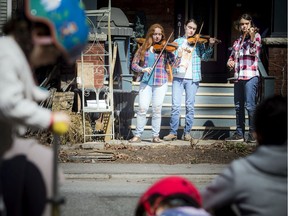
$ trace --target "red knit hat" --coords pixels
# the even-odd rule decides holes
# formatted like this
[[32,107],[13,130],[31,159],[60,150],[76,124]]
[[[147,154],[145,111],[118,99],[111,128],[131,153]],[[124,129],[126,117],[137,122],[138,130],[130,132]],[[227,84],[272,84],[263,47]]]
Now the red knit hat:
[[178,194],[179,195],[184,195],[189,197],[193,199],[199,206],[200,208],[202,205],[202,201],[201,196],[197,188],[188,180],[182,177],[178,176],[168,176],[170,177],[165,177],[161,179],[152,185],[141,197],[139,201],[138,206],[143,206],[148,214],[153,215],[155,214],[153,213],[149,202],[150,198],[154,195],[159,195],[160,198],[161,196],[161,200],[170,196]]

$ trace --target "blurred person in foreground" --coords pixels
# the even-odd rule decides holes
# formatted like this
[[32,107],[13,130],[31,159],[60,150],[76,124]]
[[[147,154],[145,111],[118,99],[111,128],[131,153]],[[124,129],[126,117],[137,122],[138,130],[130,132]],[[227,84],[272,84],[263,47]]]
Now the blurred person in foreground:
[[199,192],[197,188],[187,179],[183,177],[179,176],[169,176],[161,179],[156,182],[144,192],[139,201],[135,212],[135,216],[199,216],[211,216],[202,207],[202,200]]
[[[24,138],[27,127],[37,130],[48,129],[59,134],[69,129],[70,119],[67,114],[60,112],[55,112],[39,106],[39,102],[44,100],[49,96],[48,91],[39,88],[35,81],[33,71],[39,67],[56,63],[59,57],[63,57],[69,62],[74,62],[86,45],[88,36],[88,27],[86,23],[86,16],[82,4],[77,0],[24,0],[24,12],[19,12],[6,23],[3,28],[4,36],[0,38],[0,119],[0,135],[1,139],[0,148],[0,215],[24,215],[34,216],[45,215],[51,215],[51,207],[48,201],[52,199],[53,171],[53,152],[50,148],[39,144],[36,140]],[[63,173],[59,172],[59,179],[63,180]]]
[[233,215],[230,211],[231,207],[243,216],[269,216],[273,215],[282,216],[287,216],[287,98],[280,96],[274,96],[265,100],[257,106],[255,114],[255,136],[257,140],[258,146],[255,152],[248,156],[234,161],[227,168],[206,187],[202,194],[204,208],[209,211],[213,211],[217,215]]

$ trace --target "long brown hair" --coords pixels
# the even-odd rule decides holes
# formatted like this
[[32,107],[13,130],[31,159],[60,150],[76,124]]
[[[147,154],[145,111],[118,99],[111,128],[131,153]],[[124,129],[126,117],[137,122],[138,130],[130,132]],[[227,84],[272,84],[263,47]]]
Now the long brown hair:
[[155,31],[156,27],[157,28],[161,29],[162,34],[162,38],[161,41],[165,40],[166,39],[164,29],[160,24],[156,23],[152,25],[151,25],[146,34],[146,36],[145,41],[141,47],[141,51],[140,58],[141,61],[144,61],[145,53],[153,44],[153,35]]
[[19,45],[27,58],[28,60],[30,55],[33,48],[32,32],[33,28],[39,30],[37,31],[39,35],[50,35],[50,31],[47,25],[43,23],[35,22],[31,22],[25,15],[21,14],[20,15],[16,15],[5,23],[2,29],[4,34],[7,35],[12,35]]
[[184,25],[186,26],[191,22],[195,24],[197,27],[198,25],[198,24],[196,20],[192,18],[191,18],[187,20]]
[[32,31],[32,23],[27,19],[19,16],[15,16],[15,18],[12,18],[5,23],[2,30],[5,35],[13,35],[14,38],[17,42],[23,51],[26,57],[28,58],[31,51],[33,47],[31,29]]

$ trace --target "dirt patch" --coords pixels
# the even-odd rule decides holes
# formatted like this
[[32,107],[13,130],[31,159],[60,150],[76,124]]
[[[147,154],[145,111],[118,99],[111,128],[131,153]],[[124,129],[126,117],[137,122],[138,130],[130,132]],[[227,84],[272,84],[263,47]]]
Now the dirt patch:
[[[53,110],[59,110],[67,112],[71,118],[71,127],[67,134],[61,136],[61,147],[59,153],[59,161],[64,162],[80,162],[93,163],[97,162],[116,163],[147,163],[170,164],[194,164],[203,163],[224,164],[229,163],[234,160],[247,155],[251,153],[255,150],[255,146],[248,145],[245,143],[228,143],[218,140],[208,145],[202,145],[198,142],[184,145],[171,144],[157,145],[150,143],[139,146],[134,146],[127,144],[127,141],[119,141],[120,144],[103,144],[103,148],[96,149],[98,148],[85,149],[81,148],[81,145],[74,144],[83,142],[83,126],[82,115],[72,112],[73,96],[74,93],[58,93],[54,91],[52,99],[47,101],[47,105],[44,106]],[[53,140],[53,134],[48,131],[39,131],[35,132],[28,132],[26,137],[32,137],[37,139],[44,145],[52,146]],[[85,122],[86,134],[92,134],[91,120],[89,116],[85,116]],[[51,100],[53,100],[52,107],[51,106]],[[70,146],[66,144],[70,142]],[[102,125],[97,123],[96,123],[96,125]],[[87,140],[88,142],[93,140]]]
[[[71,112],[72,96],[69,94],[55,94],[52,110],[59,110],[67,112],[71,118],[71,127],[67,134],[61,136],[60,142],[59,161],[64,163],[67,162],[76,162],[94,163],[98,162],[113,163],[146,163],[169,164],[197,164],[202,163],[225,164],[229,163],[234,160],[252,153],[255,149],[255,145],[253,146],[244,143],[227,143],[223,141],[217,140],[207,145],[200,144],[206,142],[198,142],[194,142],[178,145],[176,143],[157,144],[149,143],[138,146],[127,144],[127,141],[118,139],[117,144],[102,143],[102,148],[84,148],[79,144],[74,144],[83,142],[83,133],[82,116],[77,113]],[[52,146],[53,140],[53,134],[48,131],[39,131],[35,133],[28,132],[26,137],[32,137],[37,139],[44,145]],[[85,123],[86,133],[88,134],[92,134],[91,119],[86,115]],[[85,141],[87,142],[94,141],[90,139]],[[71,101],[70,104],[66,101]]]
[[[256,145],[251,145],[244,142],[237,143],[215,140],[214,142],[207,144],[200,144],[202,143],[206,143],[205,140],[199,143],[190,143],[177,145],[176,142],[172,144],[171,143],[165,144],[153,144],[149,142],[145,143],[140,146],[136,146],[127,144],[127,141],[116,141],[120,144],[111,144],[102,142],[102,148],[93,147],[84,149],[82,144],[67,144],[66,140],[71,138],[68,133],[61,137],[59,156],[59,161],[64,163],[71,162],[79,163],[77,162],[92,163],[100,162],[111,163],[146,163],[169,164],[197,164],[202,163],[225,164],[229,163],[234,160],[250,154],[256,149]],[[53,140],[53,135],[49,132],[38,132],[40,133],[29,134],[28,138],[37,138],[41,144],[48,146],[52,146]],[[74,134],[72,138],[75,139],[80,139]]]
[[234,160],[252,153],[256,147],[252,145],[248,145],[245,143],[227,143],[223,141],[215,141],[214,143],[207,145],[152,145],[134,146],[127,144],[105,144],[103,149],[72,149],[67,148],[60,151],[60,158],[61,162],[80,162],[93,163],[97,162],[116,163],[146,163],[169,164],[197,164],[202,163],[225,164],[229,163]]

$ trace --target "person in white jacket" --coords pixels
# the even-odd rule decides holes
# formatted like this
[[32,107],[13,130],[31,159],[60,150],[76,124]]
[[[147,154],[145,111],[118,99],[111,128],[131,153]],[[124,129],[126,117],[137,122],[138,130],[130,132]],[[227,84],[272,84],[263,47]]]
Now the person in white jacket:
[[[76,0],[41,0],[24,0],[24,11],[16,14],[3,27],[4,36],[0,38],[0,135],[1,139],[0,144],[0,215],[27,215],[32,216],[51,215],[51,210],[48,200],[52,200],[53,153],[51,149],[39,144],[36,140],[23,138],[27,127],[34,129],[49,129],[56,133],[60,133],[69,127],[70,119],[67,114],[60,112],[55,112],[39,106],[39,102],[46,99],[49,95],[47,91],[40,89],[34,79],[33,71],[39,67],[55,63],[61,55],[69,62],[73,62],[80,54],[86,45],[88,36],[88,29],[85,12],[81,3]],[[64,176],[60,174],[60,180]]]
[[217,177],[202,191],[203,205],[206,210],[212,211],[217,215],[233,215],[227,211],[231,205],[241,216],[269,216],[273,215],[282,216],[287,216],[287,98],[280,96],[274,96],[265,100],[256,108],[255,117],[255,136],[259,145],[255,152],[248,156],[234,161]]

